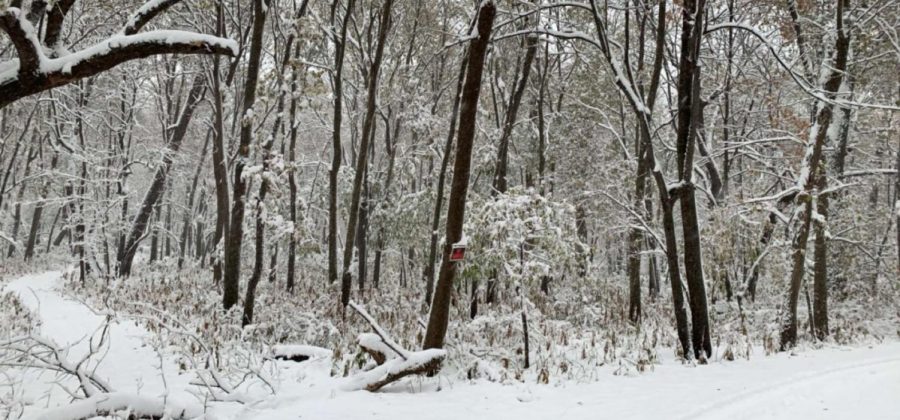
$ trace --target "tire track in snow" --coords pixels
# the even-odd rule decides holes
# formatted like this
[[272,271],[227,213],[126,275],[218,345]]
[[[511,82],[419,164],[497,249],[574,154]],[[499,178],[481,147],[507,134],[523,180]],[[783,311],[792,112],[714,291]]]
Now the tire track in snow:
[[781,391],[801,384],[805,384],[831,376],[870,368],[876,366],[900,363],[900,357],[887,357],[861,362],[849,364],[834,368],[790,376],[782,380],[736,393],[728,397],[722,398],[682,416],[677,417],[678,420],[713,418],[718,419],[723,417],[716,414],[731,408],[737,404],[759,399],[763,396]]

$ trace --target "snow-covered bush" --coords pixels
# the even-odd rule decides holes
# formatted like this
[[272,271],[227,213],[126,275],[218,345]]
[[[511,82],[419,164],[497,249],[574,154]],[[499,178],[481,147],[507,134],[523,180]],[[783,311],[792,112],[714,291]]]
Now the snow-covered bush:
[[487,279],[495,269],[499,272],[500,278],[526,285],[535,285],[546,277],[559,278],[574,274],[584,261],[586,247],[578,238],[575,217],[575,207],[563,200],[551,200],[532,189],[515,188],[504,194],[499,194],[495,197],[477,197],[471,202],[464,230],[468,248],[466,259],[460,279]]

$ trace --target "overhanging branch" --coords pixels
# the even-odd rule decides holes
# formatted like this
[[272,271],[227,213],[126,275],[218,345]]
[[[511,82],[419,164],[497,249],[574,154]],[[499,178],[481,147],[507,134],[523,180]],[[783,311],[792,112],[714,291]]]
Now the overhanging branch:
[[56,49],[56,47],[59,42],[63,24],[65,17],[73,5],[76,0],[57,0],[51,7],[47,16],[47,22],[44,39],[44,43],[52,49]]
[[60,86],[101,73],[127,61],[163,54],[218,54],[236,56],[238,48],[234,41],[212,36],[183,31],[161,30],[127,36],[117,36],[73,54],[56,59],[46,59],[38,73],[31,79],[12,77],[0,81],[0,108],[24,97]]
[[135,34],[152,19],[172,6],[181,1],[182,0],[150,0],[134,13],[124,27],[122,31],[123,35],[131,35]]
[[41,58],[40,45],[35,35],[34,27],[26,20],[21,9],[15,8],[9,8],[0,13],[0,26],[7,34],[14,46],[19,57],[18,77],[25,80],[38,72]]

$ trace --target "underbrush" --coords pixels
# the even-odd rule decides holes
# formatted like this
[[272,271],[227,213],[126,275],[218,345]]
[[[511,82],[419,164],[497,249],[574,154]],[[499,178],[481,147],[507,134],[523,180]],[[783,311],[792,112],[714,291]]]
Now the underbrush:
[[[546,295],[533,286],[522,300],[513,285],[499,285],[496,303],[480,303],[478,316],[470,320],[468,284],[458,283],[454,297],[446,345],[449,355],[442,374],[458,380],[481,379],[503,382],[520,381],[547,383],[596,381],[604,372],[629,376],[652,370],[663,359],[683,361],[675,335],[670,296],[664,291],[655,299],[645,298],[641,325],[627,321],[627,295],[625,278],[598,279],[590,277],[572,285],[559,285]],[[96,305],[135,319],[156,334],[157,344],[179,354],[183,368],[213,368],[239,376],[252,372],[262,378],[271,346],[282,343],[315,345],[333,350],[332,376],[346,376],[366,367],[367,358],[357,344],[356,337],[370,326],[348,309],[345,315],[338,305],[339,287],[328,283],[321,272],[301,272],[294,293],[285,292],[282,272],[271,282],[263,281],[258,289],[254,324],[240,328],[241,302],[228,312],[222,311],[220,285],[214,284],[210,271],[193,265],[176,271],[174,261],[162,261],[144,267],[131,277],[110,282],[69,282],[77,294]],[[718,299],[710,307],[711,332],[714,349],[710,362],[729,361],[773,353],[777,348],[780,295],[762,292],[756,302]],[[881,300],[864,298],[831,302],[831,335],[827,342],[815,342],[806,327],[807,311],[800,310],[802,348],[879,341],[895,333],[900,311],[888,289]],[[364,306],[401,346],[410,349],[420,348],[427,316],[421,283],[400,284],[398,279],[384,275],[379,289],[368,288],[361,294],[354,283],[353,299]],[[529,366],[525,366],[522,309],[524,305],[529,337]],[[388,258],[384,268],[387,273],[400,272]]]
[[25,308],[13,293],[3,293],[0,284],[0,419],[12,419],[19,418],[23,412],[24,406],[21,396],[23,391],[21,387],[22,382],[12,368],[18,359],[11,353],[4,350],[5,344],[26,336],[38,327],[37,321],[32,313]]

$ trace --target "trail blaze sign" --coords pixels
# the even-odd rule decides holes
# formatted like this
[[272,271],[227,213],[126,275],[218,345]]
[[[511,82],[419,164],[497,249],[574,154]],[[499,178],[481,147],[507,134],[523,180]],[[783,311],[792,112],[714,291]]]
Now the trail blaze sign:
[[456,244],[452,246],[449,260],[452,262],[463,261],[465,257],[466,245],[460,244]]

